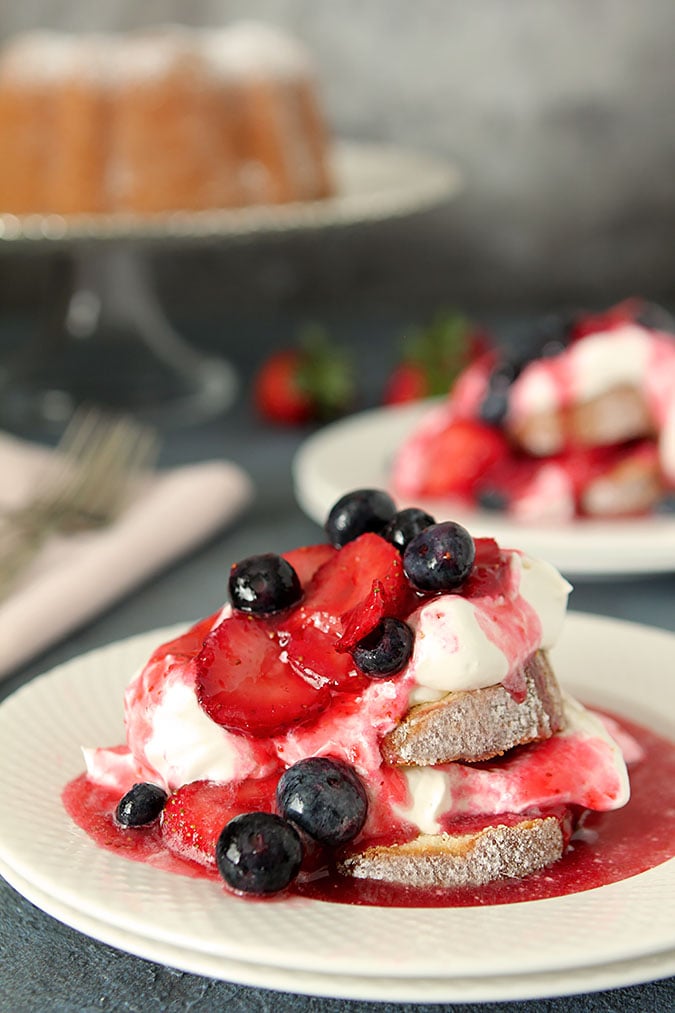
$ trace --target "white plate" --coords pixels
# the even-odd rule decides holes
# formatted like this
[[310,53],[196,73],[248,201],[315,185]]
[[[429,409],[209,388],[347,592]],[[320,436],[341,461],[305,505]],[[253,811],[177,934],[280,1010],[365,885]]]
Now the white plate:
[[[80,926],[104,926],[91,934],[153,959],[180,959],[179,966],[211,975],[219,960],[233,980],[262,985],[264,976],[291,983],[287,970],[310,974],[312,992],[322,981],[331,994],[360,995],[358,982],[368,981],[368,995],[389,997],[430,977],[450,996],[458,982],[486,979],[538,976],[564,990],[555,975],[612,964],[616,978],[602,977],[599,987],[649,979],[654,958],[665,958],[675,950],[675,927],[669,905],[662,903],[675,887],[675,859],[626,881],[571,896],[490,908],[438,909],[393,909],[336,905],[296,898],[263,904],[232,897],[217,883],[169,874],[100,849],[68,819],[59,799],[64,784],[82,770],[79,744],[112,744],[122,740],[122,689],[136,668],[171,631],[160,631],[125,641],[74,660],[22,688],[0,706],[0,779],[3,785],[3,805],[0,811],[0,858],[10,880],[57,916],[76,924],[62,912],[74,912]],[[675,737],[675,635],[645,627],[572,613],[554,659],[563,682],[576,693]],[[645,961],[643,979],[634,961]],[[522,981],[523,994],[536,994]]]
[[487,1002],[493,1000],[519,1000],[575,994],[643,983],[675,975],[675,950],[636,959],[557,972],[522,975],[491,976],[483,978],[374,978],[316,973],[309,970],[287,969],[230,960],[186,948],[181,948],[96,920],[40,891],[30,882],[22,879],[9,867],[0,862],[0,872],[12,886],[38,907],[67,925],[93,938],[140,957],[188,972],[249,986],[335,998],[423,1003],[440,1002]]
[[334,145],[333,164],[336,183],[336,195],[326,199],[280,205],[262,205],[243,208],[172,213],[144,217],[125,214],[60,216],[0,214],[0,241],[65,242],[72,240],[149,239],[193,240],[314,229],[382,220],[421,211],[453,196],[461,189],[461,174],[454,164],[422,154],[393,147],[342,141]]
[[[570,577],[601,577],[675,571],[675,515],[611,521],[579,520],[565,524],[536,526],[521,524],[496,512],[453,509],[451,519],[461,522],[476,536],[492,536],[505,547],[518,548],[547,559]],[[357,488],[389,488],[392,461],[397,450],[429,408],[431,400],[398,406],[386,407],[355,414],[325,427],[307,439],[296,454],[293,464],[295,495],[300,506],[316,523],[323,524],[331,507],[342,494]],[[424,507],[438,519],[447,518],[448,506],[441,501],[416,501],[409,503],[399,499],[399,506],[414,505]]]

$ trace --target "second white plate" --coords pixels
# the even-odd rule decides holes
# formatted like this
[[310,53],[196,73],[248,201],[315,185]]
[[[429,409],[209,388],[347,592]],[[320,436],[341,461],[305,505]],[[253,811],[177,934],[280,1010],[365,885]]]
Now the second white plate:
[[[663,515],[644,518],[610,521],[578,520],[565,525],[523,525],[497,512],[458,510],[453,508],[451,518],[463,524],[476,536],[492,536],[504,547],[519,548],[533,555],[543,557],[571,577],[602,577],[675,571],[675,515]],[[379,408],[347,417],[321,429],[302,445],[293,462],[293,475],[296,498],[302,509],[319,524],[323,524],[331,507],[344,492],[364,487],[388,489],[394,456],[404,440],[429,408],[429,402],[423,401],[400,406]],[[438,519],[448,519],[448,506],[441,501],[416,501],[412,503],[399,501],[400,506],[423,506]]]

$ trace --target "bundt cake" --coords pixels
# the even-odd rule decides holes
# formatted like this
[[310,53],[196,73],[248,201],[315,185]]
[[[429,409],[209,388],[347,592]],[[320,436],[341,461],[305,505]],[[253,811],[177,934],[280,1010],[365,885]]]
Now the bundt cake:
[[21,215],[34,213],[77,214],[124,213],[138,215],[314,200],[331,193],[327,131],[318,105],[311,63],[302,47],[275,28],[247,22],[220,29],[197,31],[173,25],[127,35],[32,32],[11,39],[0,54],[0,212]]

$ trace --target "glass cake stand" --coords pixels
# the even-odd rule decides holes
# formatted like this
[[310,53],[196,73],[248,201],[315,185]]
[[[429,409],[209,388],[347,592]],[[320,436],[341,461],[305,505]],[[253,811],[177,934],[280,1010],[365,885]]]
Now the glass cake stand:
[[21,250],[62,250],[70,261],[71,279],[68,290],[50,310],[54,323],[40,330],[18,350],[12,361],[0,362],[0,423],[10,428],[61,428],[83,400],[112,410],[129,411],[154,424],[184,426],[224,413],[237,394],[237,377],[231,365],[222,358],[205,355],[185,341],[170,322],[155,288],[151,252],[243,238],[253,240],[274,234],[329,229],[411,215],[452,198],[461,188],[461,177],[455,165],[414,152],[382,146],[343,142],[334,147],[335,196],[320,201],[229,210],[175,213],[144,218],[124,215],[71,216],[41,215],[0,215],[0,253]]

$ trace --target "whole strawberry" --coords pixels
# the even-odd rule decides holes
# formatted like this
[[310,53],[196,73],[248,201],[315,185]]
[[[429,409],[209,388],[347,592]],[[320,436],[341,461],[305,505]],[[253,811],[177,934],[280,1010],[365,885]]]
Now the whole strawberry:
[[430,325],[405,338],[402,358],[387,379],[382,401],[386,404],[396,404],[447,393],[458,373],[489,346],[486,336],[465,317],[457,313],[439,313]]
[[298,346],[281,350],[271,355],[258,371],[254,383],[254,400],[257,411],[265,420],[286,425],[299,425],[315,421],[325,421],[345,413],[354,405],[355,385],[352,368],[347,355],[330,343],[325,332],[316,326],[302,333]]

